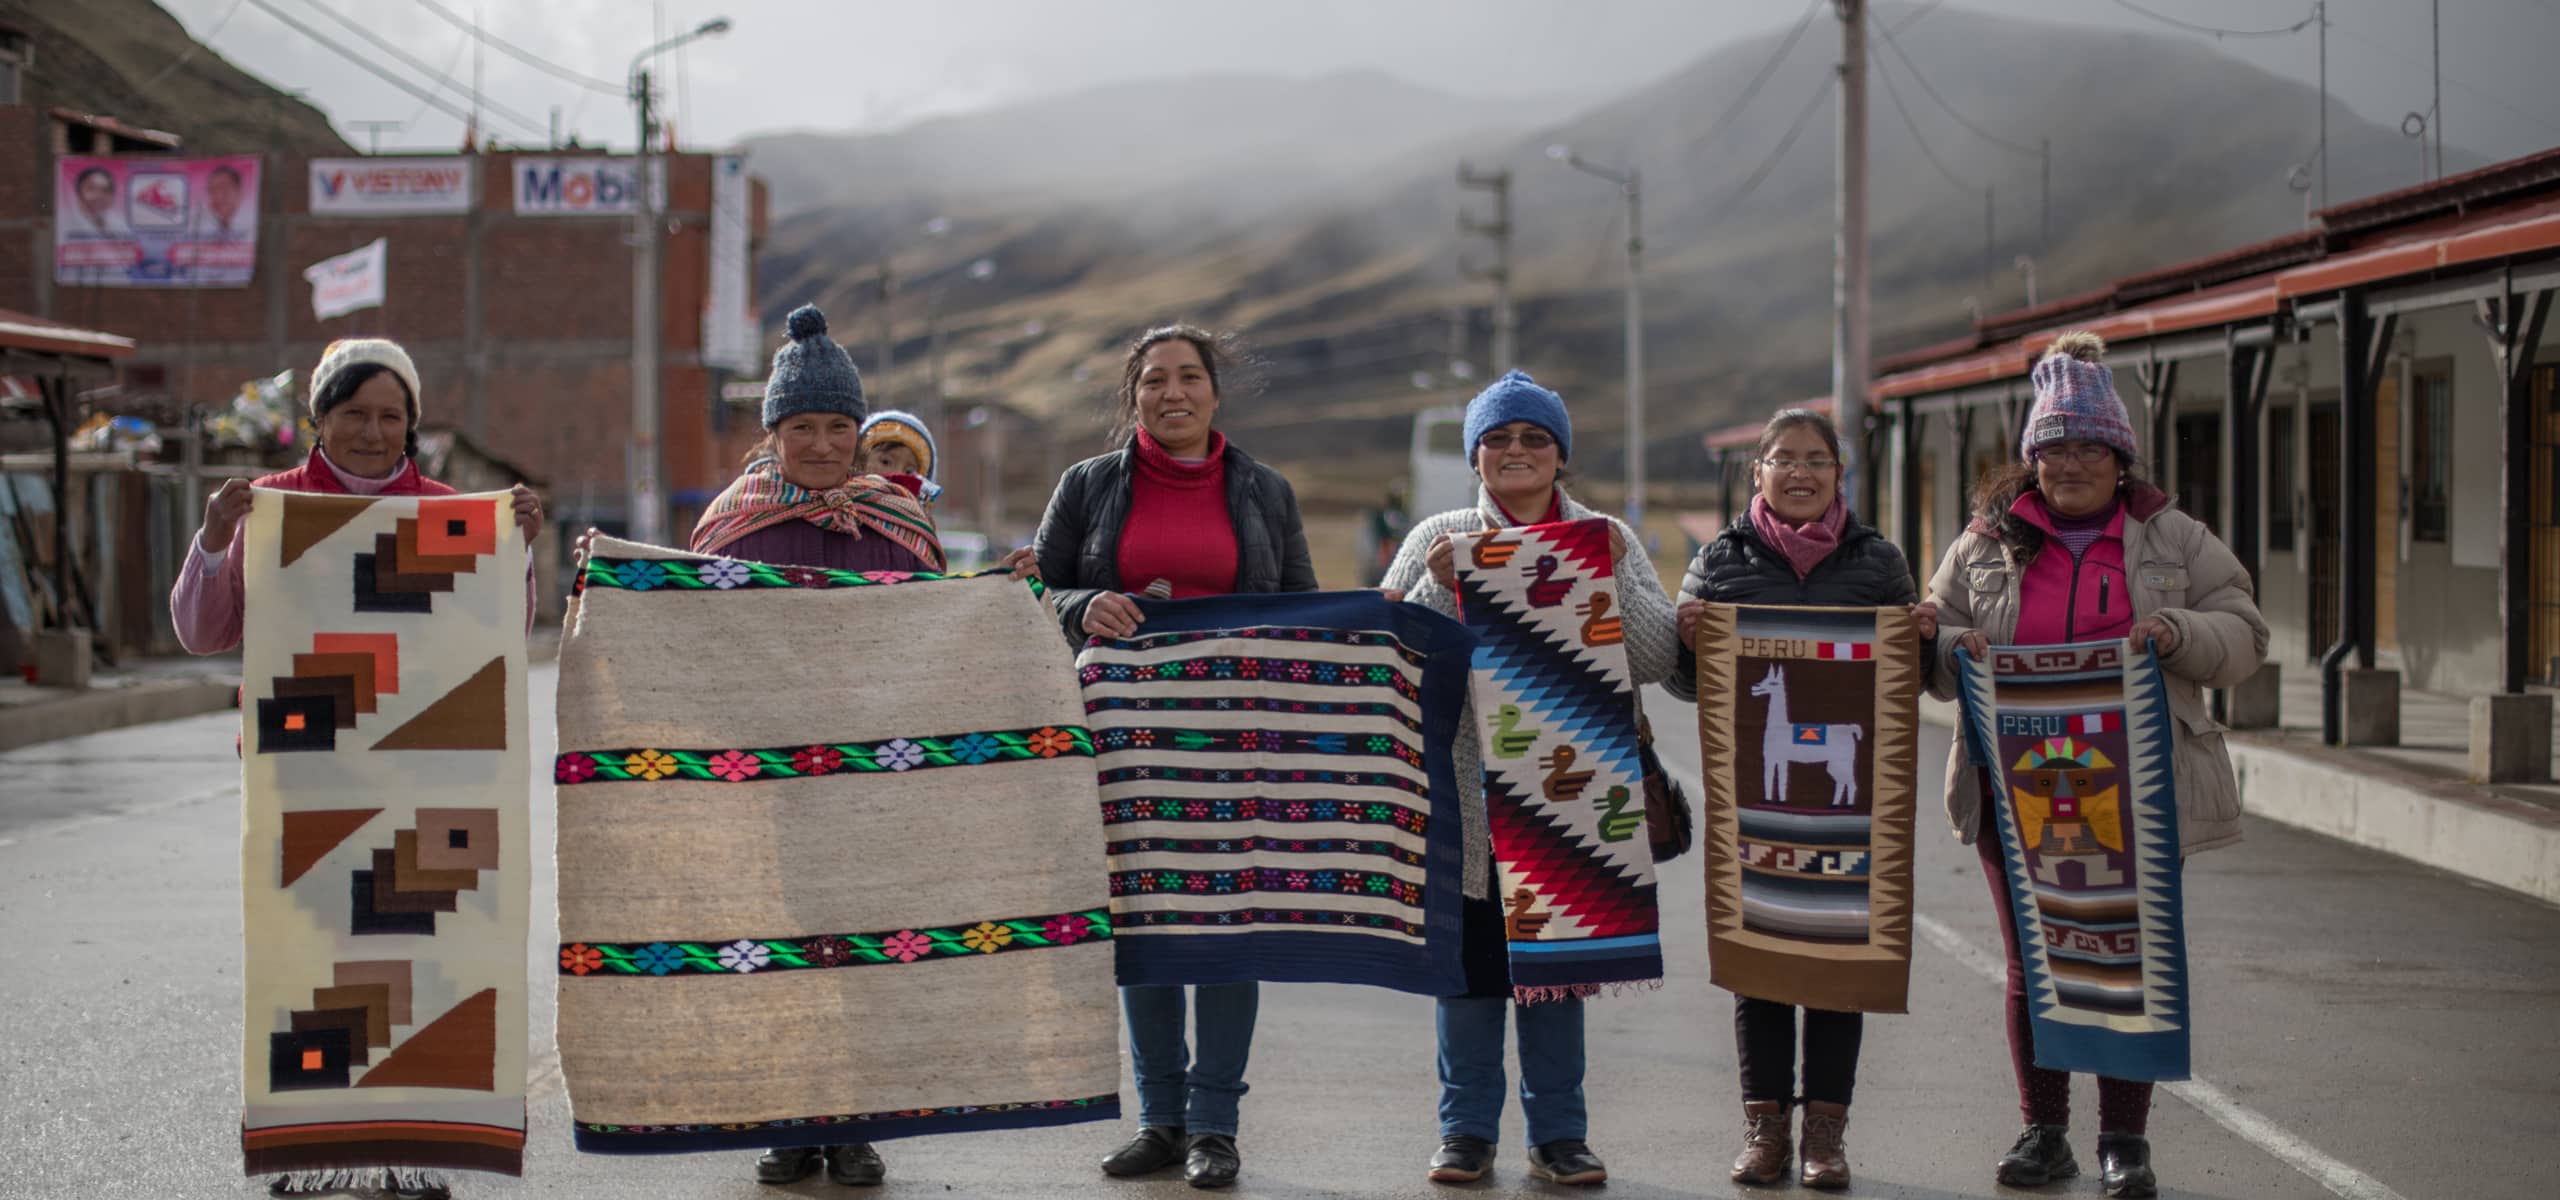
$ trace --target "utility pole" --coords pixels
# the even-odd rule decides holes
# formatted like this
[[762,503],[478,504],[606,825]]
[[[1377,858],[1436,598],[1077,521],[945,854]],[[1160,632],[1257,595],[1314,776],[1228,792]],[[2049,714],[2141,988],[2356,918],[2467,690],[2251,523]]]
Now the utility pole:
[[657,222],[650,173],[650,150],[653,128],[650,72],[642,67],[633,71],[632,95],[637,109],[637,142],[634,161],[635,213],[633,225],[633,344],[630,368],[631,434],[627,466],[627,530],[631,539],[652,545],[665,542],[663,501],[660,485],[659,315]]
[[1859,512],[1861,473],[1867,465],[1865,439],[1869,377],[1869,269],[1867,257],[1867,128],[1865,18],[1864,0],[1833,0],[1842,31],[1836,167],[1833,384],[1834,410],[1843,441],[1841,485],[1847,509]]
[[404,127],[405,122],[381,120],[348,121],[350,126],[364,130],[368,138],[367,155],[379,154],[379,134],[383,128],[400,129]]
[[2048,252],[2051,237],[2050,204],[2051,158],[2049,138],[2040,139],[2039,149],[2040,167],[2040,217],[2038,241],[2036,249],[2039,254]]
[[890,378],[893,367],[894,335],[892,304],[894,285],[892,267],[885,257],[879,264],[875,288],[876,346],[877,377],[866,389],[878,407],[890,407]]
[[2329,161],[2326,154],[2329,98],[2327,75],[2326,37],[2328,25],[2325,14],[2325,0],[2319,0],[2314,6],[2314,18],[2317,24],[2319,97],[2318,138],[2317,206],[2324,209],[2328,206],[2328,181]]
[[1996,250],[1994,190],[1986,186],[1984,190],[1984,242],[1982,272],[1983,284],[1987,290],[1994,277]]
[[2434,177],[2440,179],[2444,177],[2443,140],[2441,109],[2441,54],[2440,31],[2440,0],[2431,0],[2431,65],[2432,89],[2429,128],[2433,135],[2434,147]]
[[1644,468],[1645,424],[1641,266],[1642,236],[1639,170],[1632,166],[1617,170],[1593,164],[1562,144],[1548,147],[1548,156],[1582,172],[1619,186],[1627,207],[1627,274],[1625,290],[1625,313],[1627,438],[1625,456],[1625,520],[1641,536],[1645,479]]
[[1467,278],[1490,281],[1495,289],[1492,375],[1499,376],[1515,367],[1515,317],[1511,295],[1511,224],[1510,201],[1511,173],[1506,167],[1479,173],[1462,161],[1458,169],[1458,181],[1461,188],[1490,192],[1493,203],[1493,219],[1481,221],[1462,209],[1457,222],[1461,233],[1486,237],[1492,241],[1493,267],[1479,270],[1470,264],[1461,264]]

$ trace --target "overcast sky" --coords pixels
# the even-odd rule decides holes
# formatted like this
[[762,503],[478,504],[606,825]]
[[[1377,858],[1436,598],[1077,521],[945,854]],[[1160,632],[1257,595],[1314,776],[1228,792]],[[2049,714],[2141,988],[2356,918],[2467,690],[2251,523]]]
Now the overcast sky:
[[[467,19],[478,7],[488,33],[577,74],[618,82],[657,26],[672,34],[725,15],[735,29],[661,59],[662,99],[685,144],[701,148],[780,129],[877,129],[1112,81],[1167,80],[1166,103],[1181,104],[1179,78],[1236,70],[1301,76],[1368,67],[1464,95],[1611,95],[1678,68],[1725,41],[1789,27],[1807,10],[1804,0],[997,0],[944,3],[823,0],[432,0]],[[2550,48],[2560,45],[2560,0],[2449,0],[2443,4],[2444,126],[2452,141],[2502,158],[2560,144],[2560,97],[2544,85]],[[380,134],[381,146],[449,150],[461,142],[462,120],[384,82],[244,0],[160,0],[187,28],[234,62],[283,88],[306,92],[360,148],[372,137],[354,121],[406,122]],[[2391,126],[2429,101],[2428,0],[2330,0],[2330,81],[2344,103]],[[453,110],[467,110],[475,65],[470,36],[431,11],[429,0],[264,0],[391,73],[429,87],[419,70],[371,47],[326,14],[342,13],[462,87],[440,95]],[[487,115],[485,127],[509,143],[542,143],[556,108],[564,129],[592,144],[630,145],[633,117],[620,95],[582,87],[490,50],[480,56],[483,96],[517,116]],[[1958,7],[2212,40],[2227,54],[2308,82],[2318,71],[2314,36],[2219,40],[2172,29],[2113,0],[1957,0]],[[2310,0],[2141,0],[2141,9],[2198,24],[2260,29],[2290,25],[2307,15]],[[1816,36],[1837,38],[1826,0]],[[1901,20],[1911,8],[1887,6],[1882,19]]]

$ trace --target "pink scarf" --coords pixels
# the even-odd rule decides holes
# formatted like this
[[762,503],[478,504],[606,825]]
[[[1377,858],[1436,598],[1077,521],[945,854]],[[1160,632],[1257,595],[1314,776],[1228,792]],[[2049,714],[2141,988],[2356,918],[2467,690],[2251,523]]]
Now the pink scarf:
[[1749,518],[1762,539],[1776,548],[1789,562],[1801,580],[1807,578],[1816,566],[1837,549],[1847,518],[1845,506],[1837,495],[1820,519],[1798,526],[1787,523],[1768,507],[1763,496],[1754,495],[1749,510]]

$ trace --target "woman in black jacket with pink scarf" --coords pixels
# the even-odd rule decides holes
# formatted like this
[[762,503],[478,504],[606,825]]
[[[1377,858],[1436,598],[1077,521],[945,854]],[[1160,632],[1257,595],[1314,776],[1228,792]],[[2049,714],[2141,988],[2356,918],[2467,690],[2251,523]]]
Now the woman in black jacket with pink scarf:
[[[1901,549],[1850,514],[1841,495],[1839,439],[1831,420],[1808,410],[1792,409],[1776,413],[1761,436],[1752,469],[1756,490],[1747,518],[1733,522],[1700,552],[1683,578],[1676,619],[1682,644],[1678,666],[1666,686],[1675,696],[1695,702],[1697,620],[1706,602],[1799,606],[1879,607],[1915,604],[1920,597]],[[1796,1101],[1796,1007],[1737,994],[1735,1024],[1747,1132],[1730,1177],[1737,1183],[1766,1185],[1783,1181],[1791,1152],[1791,1107]],[[1850,1184],[1843,1139],[1864,1024],[1860,1013],[1804,1009],[1802,1101],[1806,1112],[1801,1148],[1800,1181],[1807,1187],[1838,1189]],[[1935,637],[1935,609],[1921,607],[1914,614],[1922,639]]]

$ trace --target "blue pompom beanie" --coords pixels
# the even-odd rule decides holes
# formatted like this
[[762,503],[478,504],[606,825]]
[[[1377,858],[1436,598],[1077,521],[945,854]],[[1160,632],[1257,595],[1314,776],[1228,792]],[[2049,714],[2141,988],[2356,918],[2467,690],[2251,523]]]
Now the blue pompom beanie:
[[1473,461],[1477,445],[1484,434],[1511,422],[1526,421],[1541,427],[1556,439],[1561,460],[1570,460],[1572,430],[1563,401],[1557,393],[1537,384],[1527,372],[1515,368],[1488,386],[1468,403],[1462,427],[1468,457]]
[[842,414],[859,423],[868,415],[859,373],[846,350],[826,336],[827,324],[823,313],[813,305],[803,305],[790,313],[785,324],[789,340],[776,351],[766,383],[761,424],[769,431],[791,416],[814,412]]

